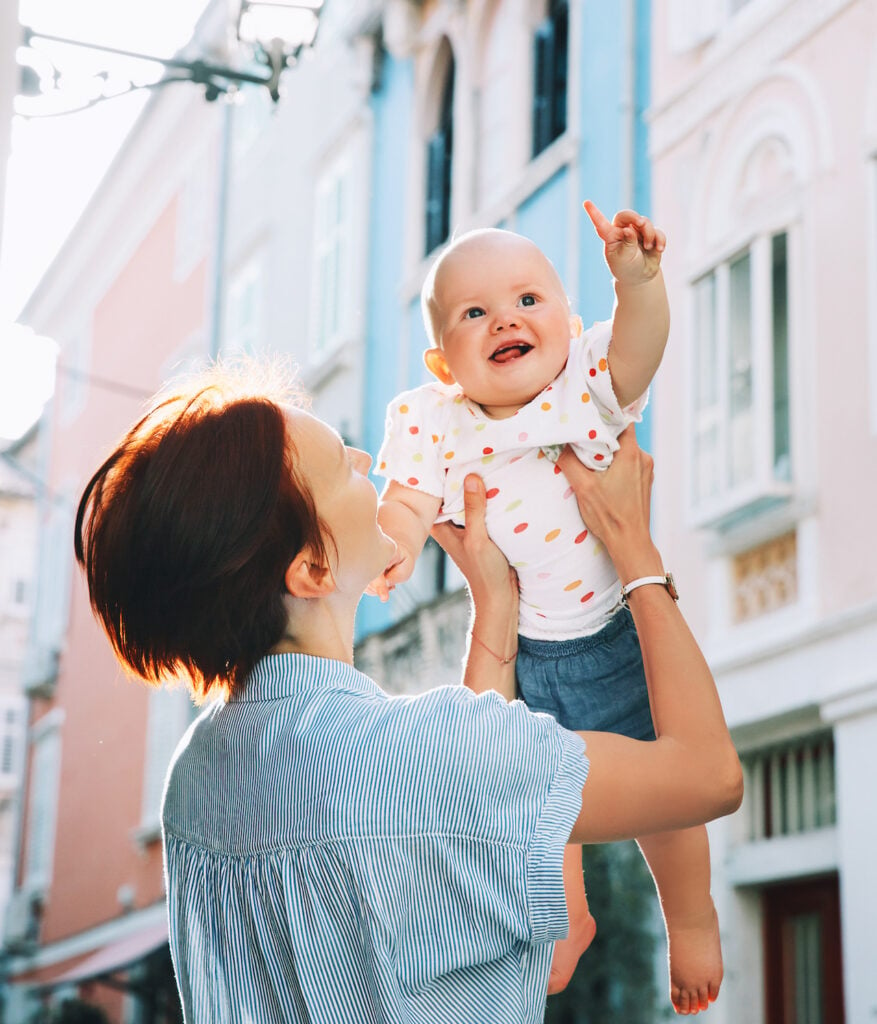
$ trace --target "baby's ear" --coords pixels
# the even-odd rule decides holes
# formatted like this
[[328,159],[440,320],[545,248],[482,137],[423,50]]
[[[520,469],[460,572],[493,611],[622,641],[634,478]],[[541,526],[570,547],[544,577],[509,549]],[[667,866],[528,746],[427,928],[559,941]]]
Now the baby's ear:
[[455,384],[455,380],[448,366],[443,351],[439,348],[435,347],[426,350],[424,353],[424,362],[429,371],[441,382],[447,385]]
[[583,329],[583,322],[581,317],[577,314],[570,315],[570,334],[571,338],[577,338],[581,336]]

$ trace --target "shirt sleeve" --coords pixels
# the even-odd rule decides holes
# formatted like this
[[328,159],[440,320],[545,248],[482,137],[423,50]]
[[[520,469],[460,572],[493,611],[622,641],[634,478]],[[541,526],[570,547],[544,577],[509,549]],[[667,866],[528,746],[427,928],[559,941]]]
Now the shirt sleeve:
[[[561,728],[550,716],[530,712],[521,701],[508,704],[494,692],[477,695],[462,687],[442,687],[416,698],[397,698],[394,718],[400,717],[391,731],[404,733],[407,747],[417,753],[410,762],[394,756],[386,733],[383,737],[400,803],[395,810],[405,838],[403,842],[408,868],[398,865],[397,872],[409,880],[400,945],[400,968],[407,983],[421,986],[440,974],[496,960],[518,945],[545,943],[566,935],[568,924],[562,874],[563,851],[580,810],[588,766],[582,738]],[[454,936],[437,950],[435,936]]]
[[648,400],[648,389],[637,399],[622,409],[615,394],[609,369],[608,357],[612,338],[612,321],[595,322],[592,327],[585,331],[577,343],[582,375],[592,399],[596,404],[604,422],[616,428],[619,433],[632,422],[640,422]]
[[417,490],[442,498],[444,470],[441,464],[441,444],[443,440],[442,417],[443,396],[429,385],[399,394],[388,406],[384,438],[376,460],[375,474]]

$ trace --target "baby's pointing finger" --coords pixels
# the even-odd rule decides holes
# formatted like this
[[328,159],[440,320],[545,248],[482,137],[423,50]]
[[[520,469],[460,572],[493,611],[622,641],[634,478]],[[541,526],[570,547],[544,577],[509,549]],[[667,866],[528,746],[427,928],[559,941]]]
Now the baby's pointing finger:
[[608,237],[614,237],[613,225],[593,202],[589,200],[585,200],[583,206],[588,215],[591,220],[598,235],[602,240],[606,241]]

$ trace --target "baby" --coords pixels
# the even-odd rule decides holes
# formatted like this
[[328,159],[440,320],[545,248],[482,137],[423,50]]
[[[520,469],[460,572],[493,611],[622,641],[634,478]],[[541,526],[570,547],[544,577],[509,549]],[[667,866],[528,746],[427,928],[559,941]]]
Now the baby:
[[[425,364],[438,381],[399,395],[390,405],[376,472],[388,478],[378,513],[379,525],[397,543],[397,558],[370,588],[385,601],[391,588],[409,578],[434,522],[450,519],[462,525],[464,477],[472,471],[481,475],[487,488],[487,529],[518,574],[520,597],[518,652],[490,651],[501,662],[515,657],[518,693],[533,710],[551,713],[568,729],[613,731],[644,740],[654,737],[643,664],[632,616],[621,600],[621,584],[608,557],[581,520],[574,496],[554,461],[566,442],[591,469],[606,468],[618,447],[617,436],[631,422],[639,420],[668,336],[669,313],[660,265],[666,239],[648,219],[632,211],[620,211],[611,223],[591,202],[585,202],[616,284],[614,319],[583,332],[554,267],[532,241],[496,228],[463,234],[439,255],[422,288],[422,311],[431,346],[425,353]],[[708,846],[705,827],[640,839],[640,846],[654,876],[663,908],[669,941],[671,1000],[679,1013],[696,1012],[717,996],[723,972],[718,925],[710,894]],[[548,992],[563,989],[595,931],[583,888],[580,852],[570,846],[563,865],[571,934],[556,946]]]

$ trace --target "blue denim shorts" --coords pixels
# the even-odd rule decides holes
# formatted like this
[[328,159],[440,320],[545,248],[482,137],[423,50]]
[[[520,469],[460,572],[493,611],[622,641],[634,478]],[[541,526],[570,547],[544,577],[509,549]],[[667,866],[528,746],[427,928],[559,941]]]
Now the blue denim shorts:
[[655,740],[641,651],[633,619],[629,609],[621,608],[603,629],[594,635],[558,641],[533,640],[520,635],[516,665],[518,693],[531,710],[550,713],[563,727],[574,730],[607,731],[642,740]]

